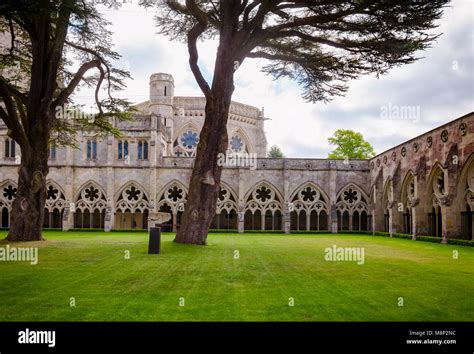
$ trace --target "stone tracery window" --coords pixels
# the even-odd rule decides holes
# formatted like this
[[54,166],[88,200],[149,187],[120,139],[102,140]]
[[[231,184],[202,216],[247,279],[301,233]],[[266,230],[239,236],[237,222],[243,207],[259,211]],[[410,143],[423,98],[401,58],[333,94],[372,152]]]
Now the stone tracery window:
[[244,223],[245,229],[250,230],[266,229],[267,230],[281,230],[281,219],[282,205],[273,187],[266,183],[262,182],[254,188],[248,197],[245,206]]
[[47,195],[45,205],[43,224],[43,228],[62,228],[62,223],[63,213],[67,204],[64,194],[56,184],[50,181],[46,185],[46,191]]
[[116,210],[122,212],[128,212],[133,213],[137,212],[142,213],[150,209],[149,202],[144,192],[137,186],[133,182],[130,185],[123,189],[117,201],[116,206]]
[[3,197],[7,199],[9,201],[13,201],[14,197],[15,198],[17,190],[18,189],[11,184],[9,184],[4,187],[3,188]]
[[195,155],[197,146],[199,142],[199,133],[192,129],[188,129],[181,134],[174,142],[174,155],[180,157],[194,157]]
[[104,228],[105,212],[107,204],[105,195],[93,182],[89,182],[81,191],[75,203],[73,204],[74,220],[75,227],[80,228]]
[[359,188],[354,185],[349,185],[342,189],[337,196],[336,206],[338,222],[338,228],[341,230],[369,230],[370,226],[371,216],[369,215],[368,202]]
[[318,188],[312,184],[308,183],[297,190],[292,198],[289,206],[290,216],[290,226],[292,230],[328,230],[328,209],[327,202]]
[[243,139],[237,134],[233,136],[232,136],[229,142],[229,146],[232,151],[235,152],[244,152],[245,150],[245,144]]

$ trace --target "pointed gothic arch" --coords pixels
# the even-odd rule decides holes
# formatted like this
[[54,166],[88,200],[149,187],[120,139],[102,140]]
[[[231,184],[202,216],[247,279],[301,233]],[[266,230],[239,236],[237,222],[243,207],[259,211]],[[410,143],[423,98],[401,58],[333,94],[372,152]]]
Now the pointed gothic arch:
[[274,185],[267,181],[263,180],[253,185],[246,194],[244,199],[245,203],[244,226],[245,230],[281,230],[282,220],[282,208],[283,198],[279,191]]
[[290,230],[304,230],[308,231],[313,230],[328,230],[329,196],[315,183],[311,181],[307,181],[296,188],[291,195],[289,200],[290,222]]
[[139,183],[135,181],[129,181],[119,189],[114,198],[115,204],[115,220],[114,224],[116,228],[148,229],[148,215],[151,207],[148,193],[144,187]]
[[92,180],[89,180],[83,184],[76,194],[70,211],[74,213],[74,228],[104,228],[105,218],[105,214],[107,205],[106,192],[99,184]]
[[370,229],[371,221],[371,217],[368,205],[368,196],[359,186],[354,183],[348,183],[338,191],[336,198],[336,210],[338,222],[338,230],[355,231],[366,231]]

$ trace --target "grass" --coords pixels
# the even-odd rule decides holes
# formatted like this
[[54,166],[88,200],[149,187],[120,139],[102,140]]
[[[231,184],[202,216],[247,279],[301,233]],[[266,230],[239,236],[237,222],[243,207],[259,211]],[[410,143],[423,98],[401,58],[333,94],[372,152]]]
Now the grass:
[[[158,255],[147,255],[147,233],[46,232],[47,241],[31,243],[14,243],[10,247],[39,247],[39,264],[34,266],[26,262],[0,262],[0,321],[474,321],[474,249],[470,247],[419,242],[409,240],[355,235],[307,235],[209,234],[209,246],[191,246],[172,243],[173,234],[162,235],[162,253]],[[335,244],[339,247],[365,247],[365,265],[359,265],[355,262],[327,262],[324,258],[324,249]],[[453,250],[459,251],[459,259],[453,259]],[[294,298],[294,306],[289,306],[289,298]],[[399,298],[403,298],[404,306],[398,306]],[[0,247],[6,247],[7,242],[0,240]],[[75,307],[70,306],[71,297],[75,299]],[[130,252],[130,259],[125,259],[126,250]],[[236,249],[240,258],[234,259]],[[184,307],[178,304],[184,299]]]

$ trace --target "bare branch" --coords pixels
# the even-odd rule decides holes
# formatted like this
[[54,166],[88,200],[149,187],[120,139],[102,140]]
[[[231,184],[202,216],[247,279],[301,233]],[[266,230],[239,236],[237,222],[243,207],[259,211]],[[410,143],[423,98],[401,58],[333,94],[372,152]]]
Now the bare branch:
[[194,0],[187,0],[186,3],[188,9],[195,17],[198,21],[188,33],[188,41],[189,63],[192,71],[196,79],[198,84],[206,98],[210,95],[210,89],[209,85],[203,76],[199,68],[198,63],[198,59],[197,40],[202,33],[206,30],[207,26],[207,17],[202,11],[196,4]]
[[[82,65],[69,83],[67,87],[62,90],[55,101],[54,101],[52,106],[55,107],[63,105],[74,91],[75,89],[83,78],[87,71],[95,67],[101,68],[101,62],[98,58]],[[99,87],[99,85],[96,86]]]

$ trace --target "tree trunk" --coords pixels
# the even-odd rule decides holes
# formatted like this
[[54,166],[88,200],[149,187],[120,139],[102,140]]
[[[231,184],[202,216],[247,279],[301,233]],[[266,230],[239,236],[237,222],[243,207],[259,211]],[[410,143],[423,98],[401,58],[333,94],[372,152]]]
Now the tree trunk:
[[220,181],[223,166],[218,166],[218,156],[226,151],[228,147],[227,122],[231,99],[234,88],[233,78],[234,70],[233,65],[219,49],[217,57],[211,94],[206,101],[204,124],[200,134],[200,141],[197,148],[195,162],[190,182],[187,201],[181,224],[174,241],[180,243],[186,243],[202,245],[206,244],[208,230],[215,215],[217,199],[220,187]]
[[10,230],[6,240],[10,241],[38,241],[43,239],[41,233],[43,221],[45,201],[46,201],[46,177],[48,173],[48,139],[42,134],[35,137],[33,147],[29,148],[22,147],[21,154],[21,165],[19,169],[18,186],[15,198],[12,206]]

